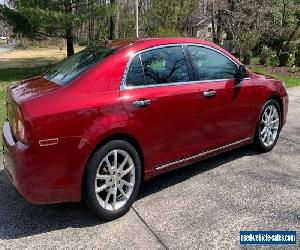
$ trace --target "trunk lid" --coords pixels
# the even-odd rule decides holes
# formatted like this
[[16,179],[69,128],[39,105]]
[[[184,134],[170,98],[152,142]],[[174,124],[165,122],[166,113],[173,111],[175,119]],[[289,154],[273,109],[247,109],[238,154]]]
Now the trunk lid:
[[39,76],[34,78],[22,81],[9,87],[8,91],[10,96],[18,103],[20,103],[24,101],[32,98],[41,96],[52,91],[61,87],[61,86],[57,84],[43,78],[43,77]]

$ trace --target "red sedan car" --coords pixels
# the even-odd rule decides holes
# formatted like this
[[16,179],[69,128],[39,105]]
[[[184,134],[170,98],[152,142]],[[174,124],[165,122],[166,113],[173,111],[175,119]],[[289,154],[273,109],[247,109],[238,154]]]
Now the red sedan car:
[[215,44],[197,39],[183,38],[165,38],[163,39],[150,39],[114,41],[103,46],[90,47],[65,60],[41,76],[20,82],[10,87],[7,94],[7,119],[3,124],[4,164],[16,189],[28,200],[34,203],[80,202],[83,198],[92,210],[103,219],[110,220],[118,217],[127,212],[137,196],[141,181],[170,170],[178,168],[234,148],[253,143],[256,148],[264,152],[270,151],[275,145],[281,129],[285,123],[288,109],[288,97],[283,83],[268,77],[256,74],[245,68],[237,59]]

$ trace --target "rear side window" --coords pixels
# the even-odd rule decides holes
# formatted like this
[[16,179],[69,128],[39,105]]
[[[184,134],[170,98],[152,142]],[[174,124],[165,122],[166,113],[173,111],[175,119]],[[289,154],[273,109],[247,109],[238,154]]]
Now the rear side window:
[[188,46],[189,51],[195,67],[196,73],[196,80],[207,80],[230,79],[235,79],[237,74],[238,66],[225,56],[211,49],[203,47],[197,46]]
[[127,86],[139,86],[144,85],[144,76],[142,68],[141,61],[139,55],[138,55],[134,57],[130,64],[130,66],[128,70],[126,81]]
[[145,85],[159,84],[172,83],[182,82],[186,82],[190,80],[187,63],[184,55],[182,47],[178,46],[170,47],[152,50],[141,54],[142,63],[144,71],[145,79]]
[[139,55],[135,56],[131,63],[127,73],[126,84],[128,86],[155,85],[190,81],[190,76],[188,70],[187,62],[185,57],[183,51],[182,47],[178,46],[173,46],[171,47],[161,48],[142,53]]
[[93,46],[86,49],[70,57],[59,63],[47,72],[45,74],[43,77],[48,80],[60,85],[65,85],[72,81],[83,73],[88,69],[102,60],[108,56],[114,53],[115,51],[114,49],[97,46]]

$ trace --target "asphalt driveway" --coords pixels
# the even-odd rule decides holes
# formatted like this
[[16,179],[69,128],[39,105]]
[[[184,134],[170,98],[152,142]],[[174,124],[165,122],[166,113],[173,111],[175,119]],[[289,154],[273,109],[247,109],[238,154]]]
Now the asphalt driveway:
[[133,207],[127,215],[115,221],[107,223],[99,221],[95,216],[91,215],[85,206],[81,204],[66,204],[38,206],[27,203],[12,187],[4,171],[0,170],[0,249],[7,248],[61,248],[142,249],[154,249],[161,248],[176,249],[217,247],[222,248],[240,248],[239,241],[239,231],[244,230],[296,230],[298,234],[297,244],[299,248],[300,220],[300,87],[289,89],[290,101],[288,121],[274,150],[266,154],[258,154],[249,147],[231,151],[214,158],[155,178],[143,184],[138,201],[134,203]]
[[0,53],[3,53],[11,51],[14,47],[16,47],[17,44],[0,44]]

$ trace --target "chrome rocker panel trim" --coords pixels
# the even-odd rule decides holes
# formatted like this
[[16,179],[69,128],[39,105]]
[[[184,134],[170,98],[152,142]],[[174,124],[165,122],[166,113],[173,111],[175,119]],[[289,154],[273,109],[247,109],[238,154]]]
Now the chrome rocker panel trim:
[[226,145],[200,153],[196,155],[192,156],[179,160],[166,164],[163,165],[156,168],[156,170],[161,170],[170,167],[170,166],[185,162],[191,160],[202,157],[215,152],[220,151],[224,149],[230,148],[230,147],[238,145],[251,140],[251,137],[247,137],[247,138],[240,140],[230,144]]

